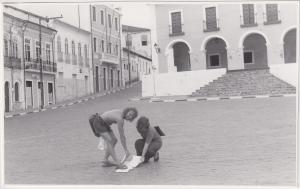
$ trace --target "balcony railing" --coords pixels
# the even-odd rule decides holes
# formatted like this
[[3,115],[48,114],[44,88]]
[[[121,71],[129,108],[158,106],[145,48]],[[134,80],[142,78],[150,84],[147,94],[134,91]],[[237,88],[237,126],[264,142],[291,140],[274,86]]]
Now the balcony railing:
[[208,22],[204,20],[203,21],[203,31],[206,32],[218,31],[220,30],[219,23],[219,19],[215,19],[217,20],[214,20],[214,22]]
[[21,68],[21,59],[19,58],[12,57],[8,56],[4,56],[4,66],[8,68],[22,69]]
[[70,64],[70,54],[65,54],[65,62],[68,64]]
[[183,32],[183,24],[178,24],[180,25],[169,25],[169,36],[178,36],[186,34]]
[[62,62],[63,60],[63,53],[61,52],[57,52],[57,61]]
[[77,65],[77,56],[76,55],[72,55],[72,63],[73,65]]
[[[40,63],[38,59],[35,59],[31,61],[27,61],[26,60],[25,65],[26,70],[29,70],[40,71]],[[43,60],[42,59],[43,71],[48,72],[56,72],[57,70],[57,64],[55,63]]]

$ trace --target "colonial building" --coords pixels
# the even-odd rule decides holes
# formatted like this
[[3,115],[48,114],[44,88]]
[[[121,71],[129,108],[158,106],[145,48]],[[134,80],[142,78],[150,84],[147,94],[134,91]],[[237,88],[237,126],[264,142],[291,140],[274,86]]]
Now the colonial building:
[[94,92],[99,93],[97,92],[103,91],[112,90],[116,88],[121,87],[122,83],[121,78],[122,78],[121,55],[121,23],[120,25],[121,15],[117,9],[104,5],[95,4],[90,6],[91,29],[92,53],[92,62],[94,73]]
[[[53,29],[47,26],[48,19],[17,8],[9,6],[4,6],[4,63],[5,67],[4,71],[5,85],[5,110],[6,112],[28,108],[35,108],[55,103],[55,82],[56,64],[53,55],[53,46],[56,30]],[[42,65],[42,72],[40,69],[40,65]]]
[[144,75],[149,75],[152,69],[151,50],[151,36],[150,29],[143,28],[124,25],[122,25],[122,53],[123,75],[123,79],[125,83],[133,82],[138,80]]
[[[159,45],[158,53],[153,56],[158,68],[157,81],[157,86],[160,95],[191,94],[191,92],[203,86],[216,79],[228,71],[237,70],[268,69],[272,71],[275,67],[282,70],[288,67],[293,71],[296,65],[291,63],[296,63],[296,41],[298,10],[297,3],[264,3],[210,3],[154,5],[153,11],[155,12],[156,17],[154,25],[155,34],[152,40]],[[150,86],[146,95],[150,95],[152,90]],[[151,77],[146,79],[150,81]]]
[[93,92],[92,70],[91,57],[91,46],[90,39],[91,41],[91,36],[90,32],[67,23],[59,20],[55,20],[51,23],[53,29],[57,30],[57,34],[55,40],[55,58],[57,63],[56,86],[56,97],[57,101],[62,101],[72,99],[90,94]]

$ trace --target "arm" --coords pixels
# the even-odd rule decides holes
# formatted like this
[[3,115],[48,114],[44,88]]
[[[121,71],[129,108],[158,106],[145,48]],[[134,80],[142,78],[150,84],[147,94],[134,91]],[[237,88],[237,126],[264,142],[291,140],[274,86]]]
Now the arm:
[[129,153],[128,148],[127,150],[126,139],[123,126],[124,125],[124,121],[122,120],[117,123],[118,127],[118,129],[120,136],[121,143],[125,152],[127,153],[125,154]]
[[149,127],[145,143],[142,154],[142,157],[145,157],[146,152],[147,154],[148,148],[154,136],[153,128],[151,127]]

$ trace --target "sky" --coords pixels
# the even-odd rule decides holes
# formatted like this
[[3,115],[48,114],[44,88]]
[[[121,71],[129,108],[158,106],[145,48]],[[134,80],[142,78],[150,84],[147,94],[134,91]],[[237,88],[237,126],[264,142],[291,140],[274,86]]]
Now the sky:
[[[13,6],[29,11],[42,16],[54,17],[58,16],[63,15],[63,21],[79,27],[78,10],[80,13],[80,21],[81,19],[80,26],[84,29],[89,30],[91,24],[85,20],[89,20],[89,3],[82,3],[78,4],[73,3],[20,3],[18,4],[14,4]],[[142,27],[149,28],[150,11],[146,3],[138,3],[140,2],[128,3],[119,2],[111,4],[115,7],[120,7],[122,14],[122,24],[134,26],[138,27]],[[78,5],[81,8],[78,9]]]

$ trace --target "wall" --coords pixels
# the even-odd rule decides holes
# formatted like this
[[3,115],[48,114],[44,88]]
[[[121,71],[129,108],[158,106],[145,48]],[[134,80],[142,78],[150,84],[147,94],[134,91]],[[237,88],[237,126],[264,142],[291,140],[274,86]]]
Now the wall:
[[[188,95],[212,81],[225,74],[227,69],[221,68],[222,69],[206,70],[201,70],[185,72],[170,73],[158,74],[155,75],[155,84],[156,96],[182,95]],[[153,75],[146,75],[148,76],[143,76],[142,81],[142,96],[153,96],[154,86],[153,79],[154,81]]]
[[290,64],[285,64],[271,65],[270,68],[270,73],[271,73],[277,77],[290,84],[296,87],[298,87],[298,65],[297,63],[294,63]]
[[[265,3],[257,3],[256,6],[258,26],[241,28],[240,13],[240,4],[223,3],[206,3],[180,4],[160,4],[155,6],[156,16],[157,40],[162,52],[158,55],[159,67],[159,72],[164,73],[168,72],[168,48],[177,40],[185,40],[191,48],[191,64],[192,70],[206,69],[206,56],[203,47],[205,47],[205,42],[211,38],[216,37],[222,37],[226,43],[228,60],[228,68],[231,70],[240,69],[244,69],[242,43],[249,33],[259,33],[266,37],[268,52],[268,60],[269,64],[282,64],[284,61],[282,56],[283,50],[283,43],[281,37],[289,28],[296,26],[297,20],[297,3],[290,3],[280,3],[279,6],[281,23],[276,24],[264,25],[264,11]],[[203,24],[204,6],[215,5],[217,5],[217,9],[219,21],[220,30],[212,32],[203,32]],[[184,35],[176,36],[169,36],[169,12],[173,10],[182,10],[183,18],[183,27]],[[234,35],[231,34],[234,30]]]

